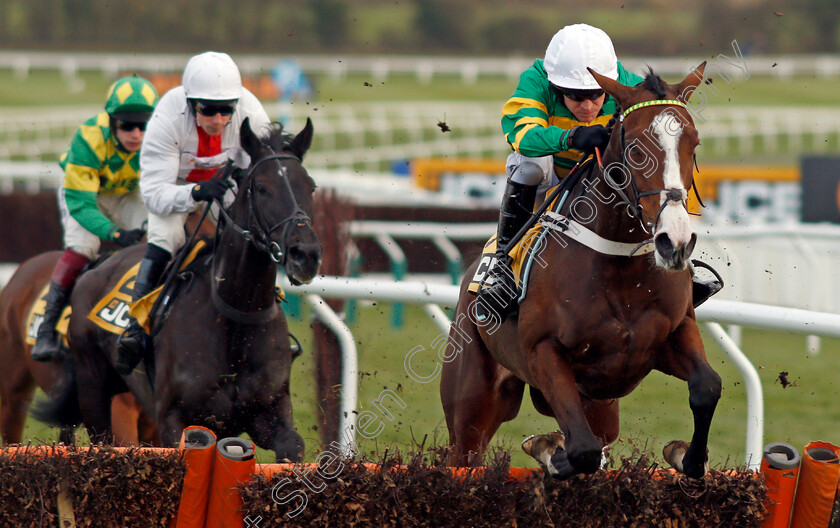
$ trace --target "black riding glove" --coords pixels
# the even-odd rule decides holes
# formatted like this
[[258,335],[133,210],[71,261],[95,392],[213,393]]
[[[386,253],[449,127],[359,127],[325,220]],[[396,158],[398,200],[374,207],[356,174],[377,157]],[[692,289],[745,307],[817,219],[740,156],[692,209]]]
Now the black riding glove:
[[126,230],[118,227],[113,233],[112,237],[112,241],[119,245],[119,246],[126,247],[139,243],[145,234],[146,230],[140,229]]
[[596,147],[603,151],[608,144],[610,135],[606,128],[602,125],[596,125],[592,126],[577,126],[571,131],[569,139],[570,146],[575,149],[585,153],[593,153]]
[[214,200],[221,200],[229,187],[227,181],[220,178],[211,178],[209,180],[196,184],[191,191],[192,198],[196,201],[206,201],[210,202]]

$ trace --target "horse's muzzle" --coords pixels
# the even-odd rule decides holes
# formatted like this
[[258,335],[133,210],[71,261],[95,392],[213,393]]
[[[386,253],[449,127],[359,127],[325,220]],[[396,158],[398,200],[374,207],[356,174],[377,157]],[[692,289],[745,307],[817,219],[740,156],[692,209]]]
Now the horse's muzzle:
[[288,248],[284,268],[287,276],[292,284],[298,285],[308,283],[317,275],[320,267],[322,256],[322,247],[316,242],[293,245]]
[[656,258],[657,264],[666,269],[671,270],[681,270],[685,269],[696,244],[697,238],[697,234],[692,232],[686,242],[675,242],[670,233],[666,232],[656,233],[654,240],[654,244],[656,251]]

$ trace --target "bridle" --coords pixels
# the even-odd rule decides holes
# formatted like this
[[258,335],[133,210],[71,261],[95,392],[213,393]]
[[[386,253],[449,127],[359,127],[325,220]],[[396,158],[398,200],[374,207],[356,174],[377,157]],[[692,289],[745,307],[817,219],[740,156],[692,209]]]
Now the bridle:
[[[681,203],[686,209],[688,194],[687,189],[665,188],[639,192],[625,158],[626,146],[624,122],[627,116],[634,111],[645,107],[662,105],[677,106],[686,108],[685,104],[677,100],[655,100],[639,103],[630,107],[619,115],[620,129],[620,158],[621,172],[628,176],[629,182],[623,185],[619,184],[612,176],[609,165],[604,172],[605,178],[612,189],[617,192],[622,200],[616,206],[624,206],[628,216],[637,220],[645,233],[652,236],[655,232],[661,215],[667,205],[671,202]],[[654,221],[650,224],[646,225],[642,217],[643,206],[640,202],[641,198],[654,195],[665,195]],[[629,188],[629,195],[626,189]],[[652,231],[648,230],[652,226]]]
[[[281,265],[285,265],[287,241],[293,227],[311,225],[311,219],[300,207],[295,199],[286,173],[286,169],[280,161],[285,160],[292,160],[301,161],[299,157],[289,153],[273,153],[261,158],[251,165],[244,177],[248,180],[248,187],[246,193],[248,212],[248,226],[255,226],[251,230],[244,228],[235,222],[226,209],[220,206],[220,211],[225,221],[229,223],[233,229],[247,241],[252,243],[259,249],[268,254],[273,261]],[[280,167],[279,175],[282,183],[292,200],[294,207],[284,218],[269,228],[265,225],[264,216],[254,198],[254,181],[251,177],[258,166],[270,160],[277,160]],[[282,229],[280,238],[283,242],[283,246],[270,239],[271,234],[278,229]]]
[[[289,153],[277,153],[273,152],[252,164],[244,176],[248,181],[246,192],[248,211],[248,226],[256,226],[253,230],[246,229],[236,223],[220,202],[219,206],[220,214],[233,230],[260,250],[268,254],[275,263],[284,265],[287,254],[285,250],[288,245],[287,241],[293,225],[300,226],[311,225],[311,219],[300,207],[295,198],[284,167],[280,161],[285,160],[294,160],[301,161],[299,157]],[[294,205],[290,213],[270,228],[266,228],[258,203],[254,198],[254,181],[251,176],[259,165],[270,160],[277,160],[280,168],[279,175]],[[225,317],[242,324],[263,324],[275,318],[280,312],[276,302],[272,302],[266,307],[248,311],[239,310],[222,299],[217,290],[216,258],[212,259],[211,297],[216,308]],[[271,233],[281,228],[283,247],[269,238]],[[222,222],[218,222],[216,235],[217,243],[222,229]],[[226,178],[232,171],[230,163],[221,177]]]

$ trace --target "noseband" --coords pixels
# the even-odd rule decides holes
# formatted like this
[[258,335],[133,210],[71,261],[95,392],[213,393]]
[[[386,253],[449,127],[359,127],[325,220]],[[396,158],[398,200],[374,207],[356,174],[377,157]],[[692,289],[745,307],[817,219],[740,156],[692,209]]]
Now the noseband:
[[[258,166],[266,161],[275,160],[295,160],[300,162],[300,158],[292,154],[286,153],[272,153],[258,160],[252,164],[245,176],[249,182],[246,196],[248,207],[248,225],[256,226],[252,231],[239,226],[231,217],[229,213],[224,207],[220,207],[221,214],[232,227],[239,234],[247,241],[252,243],[259,249],[267,253],[275,263],[284,265],[286,256],[287,240],[294,226],[311,225],[311,219],[300,207],[294,197],[286,172],[286,168],[280,163],[280,175],[282,183],[292,200],[294,206],[288,215],[271,227],[267,229],[263,220],[264,216],[254,198],[254,181],[251,177]],[[271,234],[278,229],[282,229],[280,238],[283,242],[283,247],[270,239]]]
[[[636,104],[624,111],[618,118],[621,123],[620,134],[620,164],[622,168],[622,173],[628,175],[629,182],[624,186],[620,185],[610,174],[608,170],[603,173],[612,182],[610,186],[618,193],[622,200],[616,206],[625,206],[627,214],[638,221],[645,233],[651,235],[655,233],[659,218],[667,205],[671,202],[681,203],[685,206],[688,194],[686,189],[668,188],[639,192],[625,158],[626,145],[624,121],[629,114],[638,109],[651,106],[663,105],[678,106],[685,108],[685,104],[677,100],[654,100]],[[641,198],[664,193],[664,198],[652,226],[644,223],[642,216],[643,207],[640,202]],[[630,196],[623,187],[629,187]],[[652,227],[653,233],[647,228]]]

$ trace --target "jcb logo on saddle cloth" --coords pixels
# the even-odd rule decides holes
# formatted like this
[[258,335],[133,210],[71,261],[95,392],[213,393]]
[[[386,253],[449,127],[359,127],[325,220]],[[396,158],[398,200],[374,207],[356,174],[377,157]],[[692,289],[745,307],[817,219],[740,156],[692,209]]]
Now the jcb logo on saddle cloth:
[[473,283],[480,284],[486,277],[489,271],[492,269],[496,262],[495,254],[483,254],[472,280]]
[[[34,345],[36,341],[37,332],[43,320],[46,304],[45,298],[50,284],[46,284],[33,304],[29,314],[27,318],[25,342],[30,345]],[[66,335],[71,309],[69,304],[63,311],[56,325],[56,329],[61,336]]]
[[116,334],[121,334],[127,327],[130,321],[128,313],[132,299],[134,280],[139,269],[139,261],[123,275],[113,290],[103,297],[91,311],[88,315],[89,319],[103,329]]

